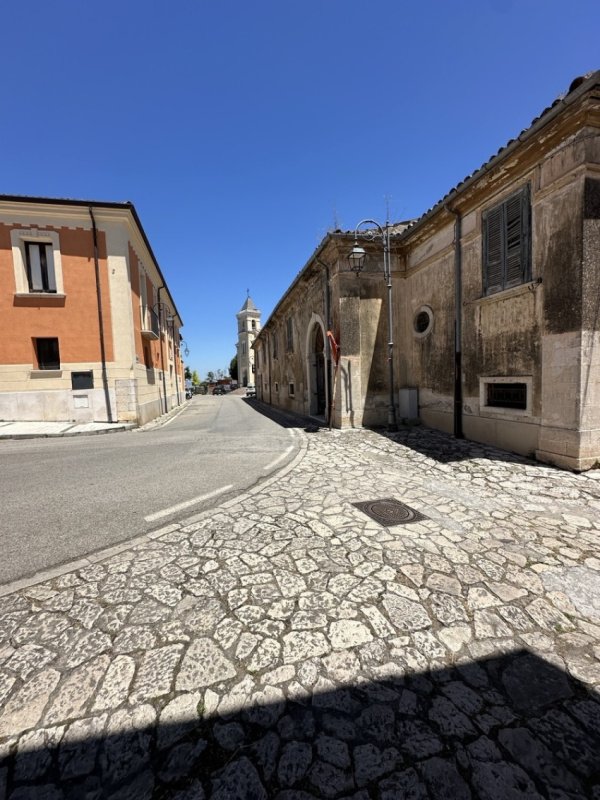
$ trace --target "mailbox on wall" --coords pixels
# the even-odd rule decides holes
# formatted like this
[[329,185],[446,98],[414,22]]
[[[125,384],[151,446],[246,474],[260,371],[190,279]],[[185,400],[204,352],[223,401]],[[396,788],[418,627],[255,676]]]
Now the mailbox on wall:
[[93,374],[93,370],[88,371],[75,371],[71,373],[72,389],[77,390],[94,389]]

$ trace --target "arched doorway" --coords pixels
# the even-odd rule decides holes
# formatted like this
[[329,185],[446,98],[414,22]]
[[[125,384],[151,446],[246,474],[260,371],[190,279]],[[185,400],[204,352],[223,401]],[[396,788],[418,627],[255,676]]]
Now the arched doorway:
[[325,346],[323,330],[320,324],[316,323],[313,327],[313,329],[310,339],[311,344],[310,351],[311,381],[310,414],[317,416],[324,416],[326,409],[326,380],[325,357]]

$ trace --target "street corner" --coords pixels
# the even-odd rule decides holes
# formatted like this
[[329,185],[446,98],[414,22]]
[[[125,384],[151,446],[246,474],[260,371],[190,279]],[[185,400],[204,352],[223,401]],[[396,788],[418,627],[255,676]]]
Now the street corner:
[[[190,524],[173,526],[159,538],[3,598],[0,625],[0,776],[9,799],[42,790],[53,798],[94,791],[111,797],[231,797],[327,798],[458,797],[592,797],[600,766],[600,612],[595,599],[600,576],[597,483],[426,432],[413,431],[390,438],[372,432],[308,438],[302,465]],[[378,498],[396,498],[422,514],[418,520],[383,526],[354,504]]]

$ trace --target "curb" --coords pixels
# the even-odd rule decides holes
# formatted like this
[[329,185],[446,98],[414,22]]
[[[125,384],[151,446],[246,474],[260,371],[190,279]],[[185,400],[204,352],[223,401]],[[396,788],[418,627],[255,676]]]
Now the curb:
[[215,506],[208,508],[178,522],[167,525],[136,537],[130,540],[112,545],[79,558],[36,573],[29,577],[24,577],[0,586],[0,598],[16,592],[103,561],[125,551],[133,550],[141,546],[146,545],[167,535],[199,521],[212,514],[219,508],[227,509],[239,502],[243,502],[287,474],[299,464],[306,454],[308,443],[306,436],[302,436],[300,432],[294,432],[292,436],[301,438],[299,451],[294,458],[283,467],[265,479],[259,479],[258,483],[249,489]]
[[74,432],[67,431],[58,433],[30,433],[0,434],[0,440],[20,440],[44,438],[72,438],[80,436],[92,436],[117,433],[124,432],[136,429],[138,426],[134,424],[125,424],[120,427],[101,430],[97,430]]

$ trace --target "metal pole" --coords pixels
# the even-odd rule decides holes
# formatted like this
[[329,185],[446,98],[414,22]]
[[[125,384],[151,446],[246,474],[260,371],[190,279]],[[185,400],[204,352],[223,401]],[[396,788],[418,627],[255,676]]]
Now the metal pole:
[[179,389],[178,374],[178,362],[177,353],[178,351],[175,345],[175,325],[173,320],[172,331],[173,357],[174,363],[175,381],[176,385],[177,405],[181,404]]
[[388,353],[389,375],[389,398],[388,421],[388,428],[391,432],[397,430],[397,424],[395,403],[394,386],[393,345],[393,317],[392,294],[392,284],[390,254],[389,227],[388,222],[383,232],[384,258],[384,271],[387,284],[388,320]]

